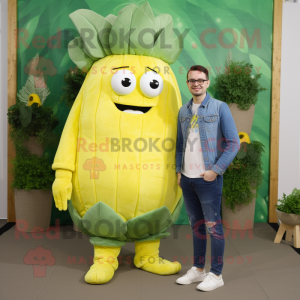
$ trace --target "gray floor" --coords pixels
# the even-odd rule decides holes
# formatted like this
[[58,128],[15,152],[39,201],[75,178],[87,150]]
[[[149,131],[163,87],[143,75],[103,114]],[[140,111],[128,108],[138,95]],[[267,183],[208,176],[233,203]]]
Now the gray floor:
[[6,224],[7,222],[7,220],[5,219],[0,219],[0,228]]
[[[300,256],[290,247],[291,243],[283,241],[279,244],[273,243],[276,232],[267,223],[256,223],[253,232],[253,239],[248,233],[243,237],[238,233],[234,236],[232,231],[228,231],[225,246],[223,277],[225,285],[211,292],[201,292],[196,289],[197,283],[186,286],[180,286],[175,283],[176,278],[183,274],[191,267],[192,251],[191,228],[186,225],[177,225],[170,229],[171,235],[161,241],[160,253],[165,259],[174,260],[175,255],[182,266],[182,270],[177,274],[169,276],[160,276],[136,269],[132,262],[134,255],[134,245],[130,243],[123,246],[121,253],[122,259],[113,279],[109,283],[102,285],[90,285],[84,282],[84,275],[88,271],[90,259],[93,255],[93,249],[85,235],[75,232],[69,226],[61,227],[60,232],[55,239],[51,239],[44,234],[37,237],[31,235],[23,236],[15,231],[15,226],[0,237],[0,295],[2,300],[29,299],[70,299],[74,300],[91,299],[126,299],[130,300],[141,299],[145,300],[162,299],[214,299],[230,300],[265,299],[284,299],[295,300],[300,298],[299,272],[300,268]],[[34,274],[34,266],[23,263],[28,251],[37,247],[42,247],[51,251],[55,261],[54,266],[46,266],[46,274]],[[210,269],[210,243],[208,239],[206,272]]]

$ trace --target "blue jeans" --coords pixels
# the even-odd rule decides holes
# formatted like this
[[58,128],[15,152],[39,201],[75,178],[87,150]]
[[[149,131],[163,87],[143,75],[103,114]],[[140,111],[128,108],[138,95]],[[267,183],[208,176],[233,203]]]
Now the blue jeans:
[[189,178],[181,174],[181,185],[186,209],[193,232],[194,260],[194,266],[202,269],[205,265],[205,261],[207,237],[206,228],[211,238],[211,272],[219,276],[222,272],[223,264],[223,259],[225,242],[223,230],[220,213],[221,205],[221,198],[223,183],[223,176],[218,175],[214,181],[206,181],[202,178]]

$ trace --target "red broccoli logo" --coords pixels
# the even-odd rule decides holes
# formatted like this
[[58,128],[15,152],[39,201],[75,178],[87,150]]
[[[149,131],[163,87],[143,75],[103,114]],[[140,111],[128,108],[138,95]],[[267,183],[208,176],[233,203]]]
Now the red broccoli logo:
[[99,179],[99,173],[100,171],[104,171],[106,168],[106,167],[102,159],[99,159],[95,157],[94,157],[90,159],[87,159],[83,166],[84,171],[85,170],[89,170],[90,172],[90,179]]
[[52,255],[52,251],[47,249],[45,249],[42,247],[37,247],[36,249],[32,249],[28,251],[26,256],[24,258],[24,263],[28,265],[33,265],[33,269],[34,277],[45,277],[46,275],[46,269],[47,265],[50,266],[54,265],[56,260],[55,259]]
[[26,66],[25,65],[24,71],[26,74],[31,75],[38,76],[36,75],[43,76],[55,76],[57,72],[57,68],[54,66],[53,61],[42,56],[38,56],[36,59],[36,57],[30,60]]

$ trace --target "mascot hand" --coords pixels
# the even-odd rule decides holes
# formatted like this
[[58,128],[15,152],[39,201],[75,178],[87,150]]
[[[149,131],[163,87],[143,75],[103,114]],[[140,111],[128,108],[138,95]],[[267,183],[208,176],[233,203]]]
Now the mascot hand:
[[52,190],[55,203],[56,207],[61,211],[62,210],[67,210],[67,200],[71,200],[72,186],[72,172],[68,170],[58,169],[57,168],[55,175],[55,180],[52,186]]

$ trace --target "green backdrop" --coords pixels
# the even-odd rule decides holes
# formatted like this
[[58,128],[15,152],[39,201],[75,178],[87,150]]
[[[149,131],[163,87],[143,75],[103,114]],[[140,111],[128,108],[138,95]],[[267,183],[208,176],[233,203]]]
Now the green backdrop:
[[[241,1],[233,0],[148,0],[155,15],[169,13],[173,18],[174,27],[180,31],[189,30],[184,40],[184,48],[177,61],[171,66],[179,85],[184,105],[191,97],[185,83],[187,70],[191,65],[199,64],[207,67],[210,71],[211,87],[214,83],[216,74],[224,69],[224,63],[229,50],[234,60],[250,62],[254,67],[252,74],[258,72],[263,73],[260,82],[267,90],[259,94],[259,99],[256,105],[253,125],[250,139],[262,142],[265,146],[265,152],[262,159],[264,176],[263,183],[258,192],[255,213],[255,222],[268,222],[269,169],[271,88],[272,32],[273,14],[273,0],[245,0]],[[17,14],[18,18],[18,91],[22,88],[28,77],[25,67],[30,59],[38,53],[47,59],[43,70],[48,76],[47,83],[51,93],[44,105],[52,107],[61,124],[54,131],[60,135],[68,115],[69,110],[64,103],[59,102],[62,94],[63,76],[70,68],[75,66],[69,57],[67,49],[68,42],[78,35],[76,29],[68,15],[78,9],[90,9],[104,16],[115,14],[122,8],[130,3],[141,4],[146,1],[94,0],[18,0]],[[61,224],[70,224],[71,220],[68,212],[59,212],[53,204],[52,219],[51,224],[59,217]],[[176,224],[189,224],[184,207]],[[51,163],[56,152],[46,149],[45,154]],[[219,98],[214,89],[210,87],[209,91],[212,96]]]

